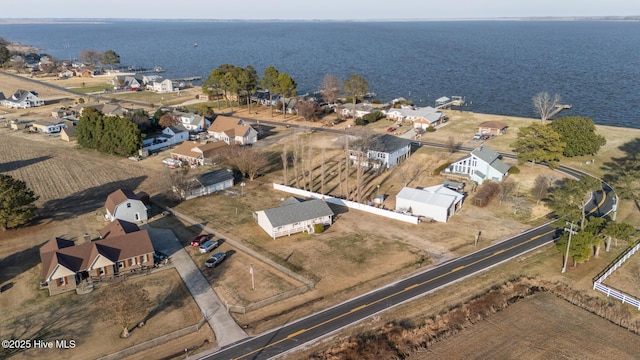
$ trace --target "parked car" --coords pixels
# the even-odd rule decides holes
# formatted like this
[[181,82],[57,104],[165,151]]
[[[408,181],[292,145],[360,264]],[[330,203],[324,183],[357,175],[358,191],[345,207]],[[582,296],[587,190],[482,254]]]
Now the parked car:
[[221,263],[226,257],[226,253],[222,252],[212,254],[211,258],[206,261],[205,264],[206,267],[211,268],[215,267]]
[[211,251],[217,247],[219,246],[219,242],[217,241],[210,240],[203,243],[199,246],[199,249],[200,253],[206,253]]
[[385,131],[390,132],[392,132],[396,130],[394,127],[390,127]]
[[209,239],[209,235],[207,234],[201,234],[203,235],[199,235],[194,238],[191,243],[191,246],[199,246],[203,243],[207,241]]
[[153,254],[154,259],[154,263],[157,264],[165,260],[166,259],[168,259],[168,255],[165,254],[159,251],[155,251]]

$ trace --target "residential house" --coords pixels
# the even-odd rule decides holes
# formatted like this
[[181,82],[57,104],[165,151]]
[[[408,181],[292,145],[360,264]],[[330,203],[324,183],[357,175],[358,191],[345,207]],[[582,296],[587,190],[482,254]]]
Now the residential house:
[[143,139],[143,148],[147,151],[156,151],[180,144],[189,139],[189,134],[185,127],[181,124],[176,124],[163,129],[162,134],[155,136]]
[[[178,112],[174,112],[174,115],[176,115],[181,123],[188,131],[193,132],[200,132],[205,130],[211,125],[211,121],[197,114],[191,113]],[[202,126],[204,121],[204,127]]]
[[40,256],[42,264],[43,276],[50,295],[76,290],[76,291],[89,290],[93,289],[93,282],[138,272],[153,266],[154,262],[154,249],[147,230],[141,230],[134,224],[116,220],[100,231],[101,239],[76,245],[73,241],[57,238],[51,239],[40,248]]
[[71,127],[67,127],[63,128],[60,132],[60,136],[61,140],[66,141],[68,142],[76,140],[76,136],[75,132],[76,128],[72,126]]
[[386,111],[385,114],[387,118],[401,122],[402,121],[412,121],[415,128],[420,128],[425,129],[429,127],[433,127],[438,125],[444,120],[444,115],[437,109],[428,106],[428,107],[415,108],[411,107],[393,108]]
[[395,166],[411,155],[411,140],[405,139],[388,134],[383,134],[375,137],[362,146],[364,150],[349,149],[349,157],[354,161],[358,161],[358,156],[364,156],[365,159],[361,160],[365,163],[365,166],[370,166],[377,168],[381,166],[387,169]]
[[352,103],[350,104],[345,104],[338,107],[336,111],[341,117],[345,118],[350,117],[357,118],[361,118],[369,114],[378,110],[378,109],[369,104],[361,103],[356,104],[355,107]]
[[249,145],[255,143],[258,135],[257,131],[240,119],[224,116],[218,116],[216,118],[208,129],[208,134],[212,136],[214,139],[226,142],[228,144],[232,144]]
[[475,149],[468,155],[456,161],[443,171],[446,174],[452,174],[464,176],[480,184],[487,180],[502,182],[507,177],[508,171],[511,166],[503,162],[499,154],[486,146],[482,145]]
[[173,82],[169,79],[163,79],[165,80],[153,81],[151,85],[151,90],[155,92],[161,93],[165,93],[172,92],[176,90],[173,85]]
[[110,82],[112,85],[117,86],[128,89],[138,89],[142,88],[141,80],[136,79],[134,76],[130,75],[116,75]]
[[289,235],[302,232],[314,233],[314,224],[331,225],[334,213],[325,201],[318,199],[303,201],[293,198],[288,198],[278,207],[255,212],[254,217],[260,227],[274,239],[285,235]]
[[75,76],[75,72],[69,69],[64,69],[58,73],[58,77],[62,79],[64,79],[71,78]]
[[56,119],[51,118],[47,120],[40,120],[32,124],[31,126],[33,130],[38,132],[47,134],[60,133],[62,129],[67,127],[67,125]]
[[150,85],[154,83],[152,82],[158,82],[163,80],[163,78],[161,75],[153,74],[146,74],[141,76],[143,77],[141,78],[143,86],[144,85]]
[[425,188],[414,188],[404,187],[396,196],[396,210],[410,212],[416,216],[420,216],[440,222],[447,222],[450,216],[462,207],[462,203],[464,198],[463,194],[448,188],[443,185],[437,185]]
[[505,133],[508,127],[508,125],[502,122],[498,121],[487,121],[478,125],[478,132],[483,134],[496,135],[501,135]]
[[76,106],[72,109],[77,115],[78,117],[82,115],[84,109],[89,108],[93,108],[99,111],[103,114],[109,116],[116,116],[123,117],[129,112],[134,110],[122,107],[120,105],[112,103],[104,103],[106,104],[98,103],[86,103],[84,104],[80,104]]
[[135,194],[129,190],[118,189],[110,194],[108,196],[105,203],[106,213],[105,218],[109,221],[113,221],[117,219],[132,222],[142,222],[148,220],[147,206],[141,199],[142,197]]
[[217,170],[197,175],[193,179],[192,185],[185,194],[182,194],[186,200],[214,193],[234,186],[234,179],[233,172],[228,169],[219,169]]
[[215,142],[202,143],[193,141],[186,141],[181,144],[171,151],[172,158],[184,161],[193,166],[209,164],[213,164],[217,153],[228,146],[225,142],[221,141]]
[[21,90],[17,90],[11,97],[1,100],[1,104],[7,107],[12,108],[20,108],[24,109],[33,107],[42,106],[45,104],[44,100],[38,98],[38,94],[34,91]]

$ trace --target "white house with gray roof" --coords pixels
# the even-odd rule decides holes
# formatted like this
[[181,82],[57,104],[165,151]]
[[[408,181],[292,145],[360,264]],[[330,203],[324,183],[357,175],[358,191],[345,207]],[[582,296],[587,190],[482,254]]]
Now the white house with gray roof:
[[279,207],[254,212],[254,218],[260,227],[274,239],[283,236],[302,232],[313,233],[315,224],[331,225],[334,213],[324,200],[316,199],[304,201],[291,197],[281,203]]
[[412,121],[415,128],[421,128],[426,129],[427,127],[439,125],[445,116],[439,110],[429,106],[425,107],[413,108],[410,107],[398,108],[393,108],[386,111],[385,115],[388,119],[392,119],[398,121]]
[[24,109],[33,107],[42,106],[44,105],[44,100],[38,98],[37,93],[33,91],[22,90],[18,90],[8,98],[4,99],[4,95],[0,96],[0,104],[10,108],[20,108]]
[[[364,146],[367,148],[363,165],[377,168],[381,166],[388,169],[397,165],[405,159],[409,157],[411,153],[411,140],[405,139],[388,134],[384,134],[375,137],[367,144]],[[350,159],[357,163],[359,150],[351,149],[349,151]]]
[[503,162],[499,154],[486,146],[482,145],[475,149],[468,155],[456,161],[443,171],[446,174],[453,174],[465,176],[479,184],[487,180],[501,182],[505,179],[511,166]]
[[405,187],[396,195],[396,210],[403,211],[408,211],[417,216],[422,216],[440,222],[447,222],[448,218],[461,208],[464,197],[462,193],[450,189],[443,185],[438,185],[420,189]]
[[[187,200],[201,196],[215,193],[231,187],[234,185],[234,178],[233,173],[231,170],[223,168],[195,176],[192,181],[192,186],[186,191],[185,198]],[[175,187],[173,191],[176,191]]]

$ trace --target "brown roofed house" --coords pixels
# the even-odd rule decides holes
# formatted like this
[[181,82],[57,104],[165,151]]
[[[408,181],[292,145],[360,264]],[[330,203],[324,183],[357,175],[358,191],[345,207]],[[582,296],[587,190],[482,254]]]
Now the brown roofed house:
[[172,158],[188,162],[191,165],[198,165],[211,164],[213,159],[215,158],[216,153],[227,147],[229,145],[222,141],[205,143],[205,144],[193,141],[186,141],[171,151]]
[[478,125],[478,132],[480,133],[492,135],[501,135],[505,133],[508,127],[508,125],[502,122],[498,121],[487,121]]
[[216,140],[220,140],[225,142],[230,145],[234,144],[245,145],[254,144],[257,140],[257,131],[240,119],[224,116],[218,116],[208,129],[208,133],[213,136]]
[[137,225],[120,223],[123,233],[117,233],[113,222],[100,231],[107,234],[105,239],[75,245],[73,241],[56,238],[52,239],[41,247],[40,251],[43,273],[50,295],[53,295],[68,291],[76,290],[76,291],[93,289],[93,280],[107,277],[111,278],[124,274],[128,274],[152,267],[154,263],[154,249],[147,230],[127,232]]
[[105,218],[110,221],[114,221],[116,219],[124,220],[130,222],[139,222],[148,220],[147,207],[141,199],[130,190],[119,189],[109,194],[105,203],[106,213]]

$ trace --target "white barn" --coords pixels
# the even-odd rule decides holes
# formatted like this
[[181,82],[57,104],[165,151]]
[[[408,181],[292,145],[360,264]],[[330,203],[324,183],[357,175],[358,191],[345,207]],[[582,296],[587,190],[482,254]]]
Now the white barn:
[[291,197],[283,201],[279,207],[255,212],[254,217],[260,227],[274,239],[282,236],[289,235],[301,232],[313,233],[315,224],[331,225],[334,213],[325,201],[318,199],[303,201]]
[[447,222],[448,218],[461,208],[464,197],[464,195],[448,188],[443,185],[438,185],[420,189],[405,187],[396,195],[396,210],[403,211],[409,211],[416,216],[423,216],[439,222]]

